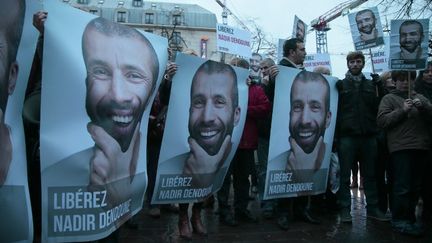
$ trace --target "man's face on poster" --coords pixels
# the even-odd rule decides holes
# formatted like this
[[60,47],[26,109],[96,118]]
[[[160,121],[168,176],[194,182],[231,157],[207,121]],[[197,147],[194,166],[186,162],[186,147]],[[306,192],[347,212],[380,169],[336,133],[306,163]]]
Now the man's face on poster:
[[250,59],[250,67],[254,74],[258,73],[259,71],[260,73],[260,63],[262,59],[261,56],[257,55],[252,55],[252,57]]
[[357,15],[355,19],[357,24],[357,27],[360,33],[371,34],[375,28],[375,17],[372,11],[367,11]]
[[305,24],[300,21],[298,21],[296,27],[296,38],[301,39],[303,41],[304,41],[305,29]]
[[405,24],[407,25],[402,24],[400,28],[400,46],[409,52],[414,52],[418,46],[420,46],[422,41],[422,37],[423,33],[421,32],[421,28],[420,24],[412,23],[414,24]]
[[150,61],[153,57],[150,51],[150,47],[141,39],[134,37],[107,36],[102,33],[90,29],[84,43],[87,55],[84,56],[87,70],[87,78],[86,82],[87,86],[86,107],[89,117],[96,125],[100,126],[118,142],[121,147],[123,152],[127,150],[133,135],[135,129],[142,116],[154,85],[156,81],[153,77],[156,68]]
[[208,73],[200,71],[197,75],[192,85],[191,100],[189,115],[189,128],[190,136],[210,155],[214,155],[218,153],[224,140],[227,135],[232,135],[233,129],[238,122],[240,114],[240,107],[234,107],[234,93],[233,89],[238,87],[234,87],[234,78],[230,73],[226,72]]
[[306,81],[296,79],[292,85],[291,94],[291,104],[289,128],[291,136],[303,150],[306,153],[311,153],[314,149],[320,137],[324,135],[325,129],[329,126],[331,114],[326,106],[326,98],[329,94],[329,91],[326,85],[320,81]]

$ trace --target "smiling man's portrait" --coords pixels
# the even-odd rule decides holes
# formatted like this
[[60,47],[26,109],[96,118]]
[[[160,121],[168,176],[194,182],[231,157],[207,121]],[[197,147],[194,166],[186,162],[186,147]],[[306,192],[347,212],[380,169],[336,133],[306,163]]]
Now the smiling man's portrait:
[[[103,18],[97,18],[90,21],[85,28],[82,38],[82,50],[86,73],[86,78],[82,81],[86,88],[85,109],[91,121],[82,129],[87,129],[89,135],[94,142],[94,146],[74,154],[59,162],[50,168],[52,178],[47,175],[50,180],[69,180],[70,185],[81,186],[87,186],[89,191],[106,190],[109,204],[116,205],[130,198],[132,193],[132,184],[137,166],[138,158],[145,156],[139,152],[141,137],[140,129],[141,119],[145,110],[149,105],[149,100],[156,86],[159,70],[159,64],[157,55],[152,45],[146,37],[136,30],[107,20]],[[68,172],[65,176],[64,172]]]
[[12,162],[12,157],[13,151],[11,138],[12,136],[10,127],[5,122],[7,104],[9,96],[13,94],[15,88],[19,70],[19,65],[16,59],[19,45],[20,43],[23,29],[26,5],[24,0],[5,0],[1,2],[1,5],[0,15],[2,20],[0,22],[0,187],[3,185],[7,178],[10,166]]
[[[327,80],[322,74],[305,71],[300,71],[294,75],[290,90],[289,101],[289,106],[283,105],[275,108],[279,117],[272,117],[277,122],[288,127],[286,131],[290,133],[274,137],[270,144],[277,147],[281,144],[288,144],[287,148],[281,147],[281,152],[273,153],[275,156],[269,162],[269,171],[271,174],[276,172],[292,173],[292,181],[289,183],[309,183],[313,182],[315,190],[325,189],[326,182],[324,183],[327,173],[327,166],[325,162],[326,152],[328,146],[324,140],[325,133],[331,122],[332,114],[330,107],[330,86]],[[287,98],[283,95],[283,102],[287,102]],[[281,97],[277,96],[280,102]],[[289,87],[284,84],[284,88]],[[287,141],[282,141],[282,139],[287,139]],[[289,120],[285,117],[289,116]]]
[[[166,160],[160,162],[158,169],[158,174],[165,176],[176,176],[180,175],[186,178],[191,178],[191,184],[187,186],[194,188],[208,188],[209,186],[221,184],[228,167],[224,165],[229,155],[232,150],[233,142],[232,138],[234,129],[239,123],[241,111],[239,104],[239,96],[237,84],[237,73],[230,65],[210,60],[203,62],[200,61],[200,65],[197,61],[198,68],[195,67],[190,89],[189,97],[190,103],[187,116],[187,133],[187,151],[182,150],[182,153]],[[164,137],[162,151],[168,147],[172,148],[171,142]],[[169,118],[170,114],[178,114],[171,110],[168,110],[168,124],[172,124]],[[185,144],[182,140],[180,144]],[[178,73],[175,75],[184,75]],[[172,139],[176,138],[167,136]]]

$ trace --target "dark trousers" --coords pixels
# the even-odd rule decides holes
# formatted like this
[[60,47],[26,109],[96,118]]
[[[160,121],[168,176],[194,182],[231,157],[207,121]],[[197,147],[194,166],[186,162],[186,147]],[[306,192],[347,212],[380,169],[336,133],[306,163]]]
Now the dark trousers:
[[252,149],[238,149],[235,154],[221,188],[217,194],[219,204],[219,208],[222,213],[228,212],[230,208],[228,204],[229,194],[231,182],[231,174],[233,177],[234,199],[234,206],[236,210],[246,210],[248,205],[249,195],[249,191],[250,185],[248,177],[249,177],[250,167],[254,160],[254,154]]
[[160,143],[152,143],[150,140],[149,143],[147,147],[147,168],[148,182],[148,186],[146,192],[146,201],[150,204],[153,194],[155,185],[156,175],[158,164],[159,155],[160,149]]
[[340,187],[337,195],[339,204],[343,208],[351,208],[350,177],[352,164],[358,159],[360,163],[360,170],[363,176],[364,192],[366,196],[367,208],[372,208],[377,207],[378,200],[375,173],[375,165],[377,150],[377,142],[375,136],[348,136],[339,138],[338,151],[340,166]]
[[430,174],[432,170],[432,151],[429,151],[428,157],[423,172],[423,180],[422,187],[421,196],[423,200],[423,213],[424,219],[428,220],[432,222],[432,179],[430,178]]
[[391,193],[392,189],[391,188],[392,184],[391,180],[390,159],[390,154],[387,145],[386,134],[383,132],[379,134],[377,141],[377,159],[375,168],[376,172],[377,189],[378,197],[378,207],[382,212],[386,212],[389,207],[391,211],[392,198]]
[[393,177],[393,198],[392,219],[394,222],[401,221],[415,221],[415,209],[420,195],[422,179],[422,175],[425,163],[427,160],[428,150],[402,150],[391,153],[391,157]]

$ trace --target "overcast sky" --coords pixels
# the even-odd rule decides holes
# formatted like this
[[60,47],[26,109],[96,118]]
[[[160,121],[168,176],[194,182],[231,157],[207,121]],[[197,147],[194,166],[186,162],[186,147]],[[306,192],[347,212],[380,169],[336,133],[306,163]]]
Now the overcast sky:
[[[294,19],[294,15],[296,15],[309,25],[312,20],[317,18],[346,0],[321,0],[317,1],[307,0],[298,1],[290,0],[269,0],[265,1],[257,0],[226,0],[226,4],[233,13],[245,23],[250,19],[254,19],[257,25],[260,26],[270,39],[277,43],[277,39],[291,37]],[[333,75],[342,79],[347,70],[345,58],[347,53],[354,50],[354,48],[347,16],[342,16],[330,22],[331,30],[327,32],[328,48],[328,52],[330,53]],[[197,4],[216,14],[219,22],[222,23],[222,8],[217,4],[215,0],[163,0],[163,2],[173,2]],[[315,32],[308,32],[306,44],[306,51],[310,54],[316,53],[316,49]],[[369,8],[375,6],[379,0],[369,0],[369,1],[350,11],[356,12],[362,9]],[[379,6],[381,22],[384,27],[387,22],[390,27],[391,13],[384,15],[382,6]],[[363,71],[366,72],[371,72],[369,57],[367,56],[367,65]],[[238,26],[237,22],[232,18],[228,18],[228,25]],[[374,50],[383,49],[382,47]],[[387,36],[388,32],[383,35]]]

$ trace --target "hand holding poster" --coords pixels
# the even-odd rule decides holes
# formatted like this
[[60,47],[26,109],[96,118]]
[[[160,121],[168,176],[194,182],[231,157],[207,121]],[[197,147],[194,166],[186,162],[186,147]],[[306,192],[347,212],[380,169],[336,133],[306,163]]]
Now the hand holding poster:
[[268,163],[264,199],[287,197],[295,197],[299,195],[312,195],[324,192],[326,188],[331,148],[336,120],[337,104],[338,96],[335,86],[336,78],[306,71],[279,66],[280,71],[277,77],[276,83],[269,151]]
[[179,54],[175,62],[179,67],[172,81],[171,94],[161,149],[154,192],[152,199],[152,204],[196,202],[202,200],[219,189],[222,185],[225,176],[240,140],[246,116],[247,100],[247,94],[246,79],[248,75],[248,70],[238,68],[222,63],[191,56]]
[[146,151],[147,123],[152,102],[166,65],[167,55],[167,42],[164,38],[136,30],[84,12],[55,1],[49,1],[46,5],[49,15],[45,26],[44,67],[42,106],[41,140],[42,200],[43,210],[42,241],[85,241],[99,239],[108,235],[141,209],[146,185]]
[[391,26],[390,51],[390,69],[395,70],[417,70],[426,68],[428,44],[429,28],[429,19],[419,19],[417,20],[391,20]]
[[384,44],[382,27],[379,16],[378,7],[373,7],[375,8],[365,9],[355,13],[349,14],[348,17],[350,25],[354,44],[356,50],[361,50],[370,48],[378,46]]
[[22,113],[24,98],[38,35],[36,30],[32,25],[32,14],[42,7],[37,1],[14,0],[2,0],[0,4],[0,242],[31,242],[33,238],[33,227],[30,201],[27,178],[27,165]]

